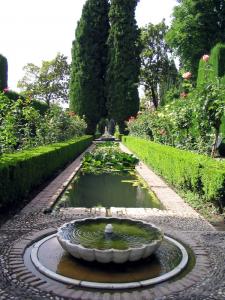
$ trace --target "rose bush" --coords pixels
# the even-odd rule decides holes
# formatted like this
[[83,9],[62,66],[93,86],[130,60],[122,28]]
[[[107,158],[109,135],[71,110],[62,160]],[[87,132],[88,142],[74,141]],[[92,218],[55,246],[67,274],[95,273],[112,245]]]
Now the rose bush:
[[77,116],[64,111],[59,106],[53,105],[42,116],[39,111],[32,107],[30,100],[24,99],[13,100],[8,98],[5,93],[0,93],[0,153],[11,153],[19,150],[62,141],[85,134],[86,124],[84,120]]

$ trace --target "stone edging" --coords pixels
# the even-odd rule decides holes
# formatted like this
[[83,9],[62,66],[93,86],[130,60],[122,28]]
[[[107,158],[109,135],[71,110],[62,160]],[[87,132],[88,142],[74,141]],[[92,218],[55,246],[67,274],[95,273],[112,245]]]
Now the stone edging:
[[[157,175],[144,163],[141,160],[137,166],[136,165],[136,170],[144,180],[145,180],[149,187],[164,206],[167,210],[171,212],[176,213],[177,216],[181,215],[182,217],[185,213],[185,217],[195,217],[195,218],[203,221],[210,231],[216,231],[216,229],[205,219],[189,205],[171,188],[168,185],[164,180]],[[120,147],[123,151],[128,153],[133,154],[127,147],[120,143]]]
[[[25,251],[31,244],[48,235],[57,232],[53,227],[49,229],[37,232],[37,231],[32,232],[29,236],[15,243],[12,247],[9,254],[9,264],[10,272],[15,280],[22,281],[32,287],[46,292],[50,292],[56,295],[64,297],[70,297],[70,299],[79,299],[81,293],[88,293],[90,296],[84,299],[93,299],[100,291],[87,291],[80,289],[75,289],[71,286],[59,284],[57,282],[53,283],[48,283],[44,280],[39,278],[30,271],[27,268],[24,263],[23,258]],[[146,299],[150,300],[159,297],[169,295],[186,289],[196,284],[206,276],[209,270],[210,264],[207,251],[198,243],[187,237],[184,232],[174,232],[172,237],[182,241],[192,248],[196,256],[196,263],[193,269],[183,278],[173,282],[165,282],[156,286],[142,290],[129,293],[129,299],[132,299],[132,293],[139,293],[139,299]],[[113,293],[106,293],[111,295],[109,299],[113,299]],[[115,294],[124,294],[124,292],[118,292]],[[103,299],[101,296],[96,299]],[[145,297],[148,293],[148,298]],[[171,236],[171,234],[167,235]]]
[[90,146],[79,156],[64,170],[44,189],[29,203],[21,210],[20,214],[24,214],[42,210],[42,211],[46,213],[51,212],[51,210],[54,204],[58,198],[62,193],[68,185],[80,168],[82,159],[86,152],[92,151],[94,149],[95,145],[96,144],[93,144]]
[[175,268],[164,274],[154,278],[137,281],[134,281],[126,283],[105,283],[82,280],[72,279],[58,274],[50,270],[41,263],[38,257],[39,247],[44,243],[50,239],[51,239],[57,236],[53,234],[42,239],[35,244],[31,251],[31,260],[35,266],[38,271],[55,280],[57,280],[65,284],[70,284],[79,288],[81,287],[97,289],[105,290],[103,289],[112,290],[122,290],[134,288],[149,287],[161,283],[174,277],[182,271],[186,266],[188,262],[188,254],[185,248],[179,243],[175,240],[168,236],[164,236],[164,239],[171,242],[172,244],[177,246],[180,250],[182,254],[182,260]]

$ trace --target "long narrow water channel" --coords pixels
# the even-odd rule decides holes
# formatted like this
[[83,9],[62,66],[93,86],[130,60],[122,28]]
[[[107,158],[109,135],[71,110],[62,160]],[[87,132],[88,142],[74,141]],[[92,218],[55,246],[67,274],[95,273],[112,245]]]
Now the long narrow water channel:
[[136,179],[138,178],[134,175],[126,174],[103,174],[97,175],[89,174],[81,175],[76,176],[72,182],[68,187],[57,203],[56,208],[65,207],[84,207],[88,208],[95,207],[103,207],[108,208],[112,207],[149,208],[155,208],[162,209],[162,205],[152,192]]

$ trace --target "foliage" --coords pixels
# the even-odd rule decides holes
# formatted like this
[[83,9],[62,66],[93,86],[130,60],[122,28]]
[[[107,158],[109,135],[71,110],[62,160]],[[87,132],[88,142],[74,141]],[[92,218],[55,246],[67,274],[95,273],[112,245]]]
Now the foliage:
[[221,83],[219,79],[212,82],[207,82],[198,89],[196,91],[194,95],[196,100],[197,105],[195,107],[195,114],[198,121],[198,128],[203,136],[208,127],[212,130],[215,136],[211,156],[215,156],[216,147],[218,140],[220,128],[222,122],[222,118],[225,112],[225,85]]
[[118,0],[112,0],[109,13],[110,27],[108,42],[109,53],[108,54],[108,65],[106,78],[107,100],[107,106],[109,118],[114,120],[119,125],[121,134],[122,132],[123,134],[125,127],[124,121],[130,117],[136,115],[139,109],[139,103],[138,88],[140,64],[140,53],[139,32],[135,18],[135,10],[138,0],[126,0],[122,1]]
[[0,96],[0,153],[8,153],[24,149],[66,140],[73,137],[83,135],[86,128],[86,123],[77,116],[68,112],[64,112],[60,107],[54,106],[41,115],[32,105],[29,99],[19,99],[16,101],[9,99],[3,92]]
[[179,5],[174,8],[172,24],[167,35],[167,40],[171,47],[175,49],[177,54],[180,58],[181,62],[184,67],[192,72],[195,78],[197,77],[197,73],[199,60],[204,54],[209,53],[210,50],[216,43],[225,41],[225,4],[224,0],[183,0],[179,1]]
[[218,151],[221,156],[225,157],[225,140],[224,138],[218,148]]
[[40,115],[44,115],[47,111],[48,109],[48,105],[44,102],[43,102],[33,99],[30,104],[30,105],[40,113]]
[[29,144],[29,147],[32,139],[33,131],[35,122],[39,121],[39,116],[36,110],[28,105],[28,103],[20,99],[16,101],[11,100],[2,93],[0,96],[0,138],[1,152],[12,152],[18,149],[23,144]]
[[84,136],[61,143],[40,147],[30,150],[26,150],[12,154],[5,154],[1,156],[0,161],[0,209],[9,208],[13,206],[21,205],[21,203],[28,194],[31,191],[49,178],[53,176],[55,172],[65,166],[69,162],[73,160],[87,148],[92,143],[92,137],[88,136]]
[[63,141],[75,136],[80,136],[84,134],[86,127],[85,121],[78,116],[70,113],[71,112],[64,112],[61,108],[57,106],[53,106],[48,112],[42,119],[42,121],[36,131],[36,138],[39,144],[43,144],[54,143],[59,141]]
[[193,120],[192,109],[188,104],[186,100],[183,101],[179,99],[180,100],[169,103],[157,111],[146,111],[141,114],[135,119],[131,120],[127,123],[128,129],[131,135],[145,138],[150,139],[154,141],[184,149],[196,149],[193,138],[192,137],[193,133],[191,130],[193,124]]
[[222,118],[222,120],[220,130],[222,137],[224,137],[225,139],[225,114]]
[[129,136],[123,136],[123,143],[141,159],[154,169],[158,174],[163,176],[170,184],[185,191],[190,191],[201,197],[206,202],[216,203],[218,205],[225,206],[225,163],[220,161],[216,161],[206,156],[197,154],[182,150],[173,148],[169,146],[162,145],[138,138]]
[[51,103],[60,103],[68,101],[68,93],[69,79],[70,67],[67,61],[67,57],[62,54],[58,53],[54,59],[50,61],[42,61],[41,67],[35,65],[29,62],[24,68],[25,74],[23,78],[18,82],[18,86],[23,92],[26,97],[30,97],[38,100],[46,102],[49,107]]
[[109,25],[108,15],[109,5],[108,0],[95,1],[97,0],[87,0],[83,8],[82,15],[77,27],[75,34],[75,41],[73,42],[72,55],[71,77],[70,88],[70,108],[80,116],[84,115],[88,125],[87,132],[93,134],[95,133],[96,126],[100,119],[106,116],[106,109],[105,104],[106,100],[105,93],[105,78],[107,58],[107,47],[106,43],[108,35]]
[[200,119],[201,125],[205,123],[205,127],[209,125],[215,136],[211,154],[214,158],[216,151],[220,131],[222,128],[222,124],[223,118],[225,111],[225,68],[225,62],[223,56],[225,53],[225,45],[217,44],[212,50],[210,55],[204,55],[200,61],[199,66],[198,79],[197,84],[197,88],[195,93],[198,99],[197,114],[198,119]]
[[163,104],[167,103],[165,104],[167,104],[175,100],[175,101],[179,99],[180,97],[180,91],[178,87],[174,86],[170,88],[165,92],[164,97],[164,101],[163,101],[164,103]]
[[197,87],[201,87],[201,85],[207,83],[205,82],[211,82],[216,81],[218,77],[219,78],[221,83],[225,84],[225,44],[221,44],[219,43],[211,50],[208,61],[204,61],[202,56],[199,62],[198,74],[197,81]]
[[104,143],[96,147],[94,151],[90,153],[86,153],[83,159],[82,166],[82,173],[95,173],[93,174],[111,173],[125,172],[134,168],[136,163],[138,162],[137,158],[132,155],[122,152],[119,148],[117,144]]
[[10,99],[15,101],[19,99],[19,98],[23,100],[25,100],[25,97],[22,95],[12,90],[8,89],[7,88],[4,92],[5,95]]
[[151,111],[145,112],[136,119],[131,119],[128,123],[128,128],[131,135],[148,138],[154,141],[173,146],[183,149],[195,151],[207,154],[211,151],[211,155],[215,157],[219,134],[222,129],[222,121],[225,111],[225,86],[221,80],[214,75],[212,81],[210,74],[214,73],[208,60],[209,55],[205,55],[207,59],[204,63],[204,73],[205,77],[201,84],[195,89],[193,89],[190,79],[192,75],[188,71],[181,76],[184,78],[180,87],[182,90],[180,97],[173,100],[171,99],[167,104],[156,111]]
[[166,42],[164,38],[168,28],[163,19],[163,21],[155,25],[150,23],[141,29],[141,42],[142,46],[141,59],[141,83],[144,87],[146,96],[151,99],[155,108],[157,108],[159,104],[160,97],[159,92],[169,84],[171,85],[176,82],[177,72],[175,65],[173,61],[169,56],[171,50]]
[[115,138],[121,141],[122,137],[122,134],[120,134],[119,127],[117,124],[115,127],[115,131],[114,136]]
[[8,87],[8,64],[7,60],[4,56],[0,54],[0,92],[1,92]]

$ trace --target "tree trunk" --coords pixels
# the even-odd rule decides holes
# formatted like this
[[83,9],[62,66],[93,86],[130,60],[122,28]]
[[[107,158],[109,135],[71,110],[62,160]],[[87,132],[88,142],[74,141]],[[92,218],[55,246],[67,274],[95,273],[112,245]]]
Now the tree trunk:
[[156,110],[158,106],[158,100],[157,93],[155,93],[155,91],[153,87],[151,85],[151,91],[153,104]]

